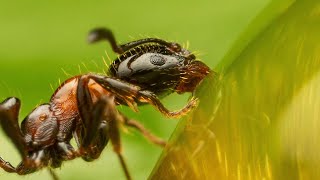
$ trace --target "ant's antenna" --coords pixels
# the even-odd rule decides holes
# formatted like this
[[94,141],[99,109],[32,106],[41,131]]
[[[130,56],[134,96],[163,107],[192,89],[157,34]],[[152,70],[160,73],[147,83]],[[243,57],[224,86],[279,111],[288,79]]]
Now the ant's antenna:
[[88,37],[88,41],[89,43],[93,43],[104,40],[109,41],[110,44],[114,52],[119,53],[117,54],[122,54],[124,51],[121,47],[117,45],[115,38],[111,30],[104,28],[96,28],[89,32]]

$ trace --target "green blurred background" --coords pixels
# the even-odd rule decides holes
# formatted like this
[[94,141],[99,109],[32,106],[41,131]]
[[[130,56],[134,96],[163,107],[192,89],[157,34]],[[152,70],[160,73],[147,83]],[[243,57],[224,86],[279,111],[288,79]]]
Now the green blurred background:
[[[106,57],[105,50],[113,59],[115,56],[107,44],[87,45],[86,40],[87,31],[98,26],[105,26],[111,28],[120,43],[147,37],[157,37],[168,40],[176,41],[182,44],[190,41],[190,50],[199,52],[200,58],[211,67],[215,66],[248,24],[269,1],[265,0],[237,0],[165,1],[65,1],[44,2],[40,1],[6,1],[2,0],[0,10],[0,76],[0,100],[13,95],[22,99],[21,120],[38,104],[48,101],[55,88],[63,81],[71,76],[87,72],[97,72],[102,73],[105,68],[102,62],[102,57]],[[86,179],[90,178],[99,179],[125,179],[117,158],[110,148],[107,148],[98,160],[89,164],[79,159],[64,163],[61,169],[55,170],[62,179]],[[162,149],[151,144],[131,129],[128,133],[122,133],[124,154],[131,173],[134,179],[146,179],[150,173],[160,154]],[[119,110],[143,123],[146,127],[159,136],[168,139],[178,120],[167,120],[151,107],[146,106],[140,108],[140,113],[134,113],[126,107],[120,107]],[[20,160],[19,155],[7,138],[1,132],[0,143],[0,156],[16,165]],[[184,105],[188,95],[183,96],[173,95],[162,101],[171,109],[178,109]],[[23,178],[25,179],[49,179],[48,171],[41,171]],[[23,179],[15,174],[8,174],[0,169],[0,179]]]

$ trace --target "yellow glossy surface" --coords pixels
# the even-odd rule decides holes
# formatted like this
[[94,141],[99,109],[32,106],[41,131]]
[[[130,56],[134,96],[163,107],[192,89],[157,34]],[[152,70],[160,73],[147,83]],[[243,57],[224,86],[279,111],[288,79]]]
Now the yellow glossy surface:
[[220,72],[220,76],[209,76],[196,93],[200,100],[200,105],[190,116],[182,121],[171,139],[171,143],[164,153],[149,179],[242,179],[246,180],[255,179],[320,179],[320,75],[320,0],[304,0],[293,3],[281,16],[276,19],[245,48],[224,71]]

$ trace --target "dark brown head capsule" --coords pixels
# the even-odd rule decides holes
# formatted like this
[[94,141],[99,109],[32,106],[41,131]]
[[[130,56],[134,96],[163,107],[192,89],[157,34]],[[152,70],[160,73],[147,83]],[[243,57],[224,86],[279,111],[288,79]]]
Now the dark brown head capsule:
[[112,76],[119,78],[133,84],[140,86],[142,89],[149,90],[157,94],[168,93],[174,91],[180,93],[189,92],[193,92],[198,83],[209,73],[209,68],[204,63],[197,61],[195,56],[187,50],[181,48],[177,43],[162,43],[148,42],[136,46],[128,50],[112,63],[109,70]]
[[132,42],[118,46],[114,45],[115,39],[112,39],[112,35],[110,31],[102,28],[97,28],[90,33],[90,42],[95,42],[104,39],[108,40],[115,51],[121,55],[111,64],[109,71],[111,76],[116,77],[120,79],[139,86],[143,89],[151,91],[158,95],[160,94],[174,92],[180,93],[189,92],[193,92],[195,88],[199,83],[210,71],[209,67],[200,61],[196,60],[196,56],[186,49],[181,48],[179,44],[172,42],[168,42],[160,39],[152,38],[148,38]]

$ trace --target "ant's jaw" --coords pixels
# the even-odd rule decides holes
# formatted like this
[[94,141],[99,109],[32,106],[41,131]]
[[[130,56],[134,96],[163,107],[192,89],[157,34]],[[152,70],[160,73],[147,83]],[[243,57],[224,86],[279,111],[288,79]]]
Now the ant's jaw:
[[180,94],[187,92],[194,92],[195,89],[207,75],[210,71],[210,68],[206,65],[200,61],[195,60],[193,61],[192,61],[184,67],[182,73],[181,71],[181,76],[180,81],[177,86],[176,85],[175,91]]

